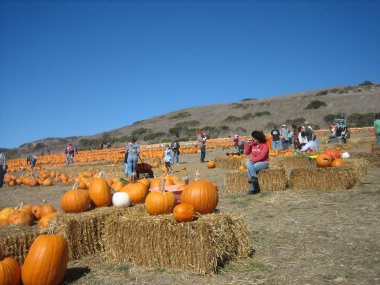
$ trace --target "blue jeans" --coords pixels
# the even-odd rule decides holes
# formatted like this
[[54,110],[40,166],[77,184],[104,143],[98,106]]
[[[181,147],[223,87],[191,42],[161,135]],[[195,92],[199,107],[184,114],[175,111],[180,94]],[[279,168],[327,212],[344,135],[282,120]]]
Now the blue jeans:
[[289,148],[289,141],[283,141],[281,142],[282,146],[283,151],[284,150],[288,150]]
[[138,157],[134,155],[129,155],[127,161],[127,177],[131,177],[133,172],[137,171],[136,170],[137,163],[138,159]]
[[200,161],[203,162],[205,161],[206,151],[206,147],[204,146],[202,147],[200,147],[201,152],[201,156]]
[[73,158],[71,154],[67,154],[66,159],[66,164],[72,164],[73,162]]
[[172,159],[171,159],[173,164],[176,163],[178,164],[179,162],[179,156],[178,152],[174,151],[172,153]]
[[[269,163],[267,162],[256,162],[248,161],[247,163],[247,167],[248,179],[251,180],[252,180],[257,177],[257,173],[260,171],[269,167]],[[249,185],[249,191],[253,192],[255,190],[254,185],[255,184],[250,182]]]
[[280,150],[281,148],[281,142],[279,141],[272,141],[272,149],[275,150]]
[[124,171],[127,176],[128,170],[128,165],[129,164],[125,163],[125,167]]
[[380,146],[380,133],[376,133],[377,145]]

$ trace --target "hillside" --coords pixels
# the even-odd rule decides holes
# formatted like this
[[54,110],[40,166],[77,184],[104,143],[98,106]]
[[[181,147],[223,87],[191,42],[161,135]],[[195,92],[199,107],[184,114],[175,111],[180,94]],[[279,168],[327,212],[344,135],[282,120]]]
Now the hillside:
[[109,131],[92,136],[83,136],[60,138],[48,138],[23,144],[19,148],[5,150],[9,158],[24,156],[32,153],[36,154],[62,152],[68,143],[78,145],[80,149],[99,149],[102,142],[111,142],[113,146],[124,146],[131,136],[136,136],[140,143],[153,143],[169,141],[172,137],[177,137],[180,141],[195,140],[196,129],[204,129],[208,137],[227,137],[237,133],[241,135],[249,134],[253,129],[268,131],[275,125],[280,125],[284,123],[300,125],[306,120],[310,121],[315,129],[326,129],[328,124],[334,123],[334,117],[343,114],[347,119],[350,127],[372,126],[374,114],[380,112],[380,84],[369,84],[365,82],[356,86],[339,87],[261,99],[247,98],[235,103],[209,105],[182,109],[141,121],[136,122],[131,125]]

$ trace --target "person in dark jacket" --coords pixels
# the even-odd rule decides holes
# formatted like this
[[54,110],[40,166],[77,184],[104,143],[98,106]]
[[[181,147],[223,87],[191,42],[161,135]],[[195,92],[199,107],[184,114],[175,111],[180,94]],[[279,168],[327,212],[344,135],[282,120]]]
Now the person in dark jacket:
[[4,153],[2,152],[0,152],[0,189],[3,185],[4,180],[4,176],[6,172],[7,167],[6,162],[6,158]]

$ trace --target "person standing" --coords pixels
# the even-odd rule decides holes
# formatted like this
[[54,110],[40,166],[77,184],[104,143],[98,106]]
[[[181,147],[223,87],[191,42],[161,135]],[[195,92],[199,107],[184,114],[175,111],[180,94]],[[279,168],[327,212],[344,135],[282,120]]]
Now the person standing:
[[313,149],[317,151],[318,151],[318,146],[317,139],[316,135],[311,126],[309,122],[307,121],[304,122],[305,128],[305,132],[307,137],[308,143],[307,147],[309,148],[307,149]]
[[31,170],[32,168],[33,170],[36,165],[37,160],[37,156],[33,155],[30,157]]
[[247,171],[248,175],[249,189],[248,194],[254,194],[256,189],[255,188],[255,183],[257,186],[257,176],[258,172],[269,167],[269,149],[266,143],[266,137],[264,133],[260,131],[253,131],[251,135],[252,139],[246,144],[244,153],[247,155],[251,154],[251,158],[247,162]]
[[72,145],[73,144],[69,144],[66,149],[65,151],[66,157],[66,164],[72,164],[73,162],[74,153],[74,149]]
[[127,175],[128,177],[132,177],[132,174],[136,172],[137,162],[138,164],[138,158],[140,151],[140,146],[136,143],[137,139],[134,137],[132,137],[131,141],[127,146],[128,157],[127,160]]
[[286,125],[284,123],[281,128],[281,139],[282,149],[284,150],[288,150],[289,146],[289,132]]
[[299,131],[297,126],[293,124],[292,127],[292,141],[294,149],[297,150],[301,148],[300,142],[299,139]]
[[280,150],[281,146],[280,137],[280,133],[276,125],[272,131],[271,130],[272,144],[272,149],[275,150]]
[[234,146],[236,150],[239,150],[239,137],[236,133],[234,136]]
[[200,149],[201,155],[200,160],[202,163],[205,162],[206,150],[206,144],[207,138],[203,130],[199,130],[201,131],[198,131],[198,145]]
[[375,115],[375,119],[374,124],[375,133],[377,141],[377,145],[380,146],[380,113],[379,113]]
[[6,171],[6,158],[4,153],[2,152],[0,152],[0,188],[2,188],[4,180],[4,178]]
[[169,145],[167,143],[166,148],[164,152],[164,159],[166,171],[166,174],[168,174],[172,172],[171,163],[171,149]]
[[171,161],[173,164],[176,163],[178,164],[179,162],[179,158],[180,150],[179,152],[180,145],[174,137],[171,144],[171,148],[172,154]]

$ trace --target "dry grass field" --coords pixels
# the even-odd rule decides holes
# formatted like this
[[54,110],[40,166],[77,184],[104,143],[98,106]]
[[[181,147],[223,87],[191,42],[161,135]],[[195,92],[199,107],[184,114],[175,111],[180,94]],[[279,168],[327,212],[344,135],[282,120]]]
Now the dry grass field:
[[[174,166],[175,174],[181,177],[187,175],[193,176],[195,170],[199,170],[203,178],[214,181],[218,187],[220,200],[217,209],[223,213],[233,213],[242,217],[249,227],[252,255],[247,258],[229,262],[219,269],[217,274],[205,275],[179,270],[171,270],[159,268],[154,269],[138,267],[128,263],[109,263],[104,256],[93,256],[70,262],[63,284],[216,284],[380,284],[380,165],[372,162],[367,175],[363,177],[361,183],[346,191],[293,191],[265,192],[248,196],[243,193],[227,193],[224,183],[224,178],[228,170],[220,168],[208,169],[205,163],[200,163],[198,154],[180,156],[180,164]],[[63,192],[73,185],[60,183],[49,187],[40,186],[32,188],[24,186],[5,187],[0,190],[0,207],[13,206],[22,200],[28,204],[41,203],[44,198],[60,210],[59,201]],[[228,150],[214,149],[207,152],[206,159],[210,160],[219,157],[223,157]],[[123,168],[120,164],[120,176]],[[181,251],[181,247],[172,249]]]

